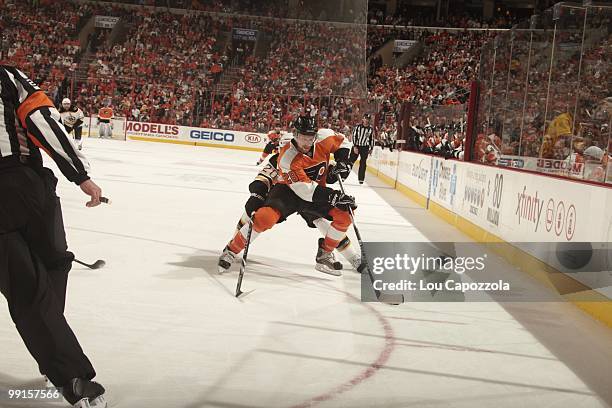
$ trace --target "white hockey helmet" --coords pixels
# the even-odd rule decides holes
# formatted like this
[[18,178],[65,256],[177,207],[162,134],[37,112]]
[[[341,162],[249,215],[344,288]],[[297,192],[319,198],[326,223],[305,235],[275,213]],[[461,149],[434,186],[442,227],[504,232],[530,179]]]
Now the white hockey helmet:
[[66,108],[70,106],[71,104],[71,102],[69,98],[64,98],[62,101],[62,105]]

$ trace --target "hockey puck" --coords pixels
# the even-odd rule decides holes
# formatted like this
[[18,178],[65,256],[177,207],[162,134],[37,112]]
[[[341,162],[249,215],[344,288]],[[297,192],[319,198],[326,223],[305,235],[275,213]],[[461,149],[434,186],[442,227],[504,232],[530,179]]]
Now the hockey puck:
[[110,199],[106,197],[102,196],[101,198],[100,196],[100,201],[101,203],[110,204],[112,203],[111,199]]
[[578,270],[586,266],[590,261],[593,255],[593,248],[590,242],[579,242],[573,243],[559,243],[556,247],[556,256],[559,263],[564,267],[570,270]]

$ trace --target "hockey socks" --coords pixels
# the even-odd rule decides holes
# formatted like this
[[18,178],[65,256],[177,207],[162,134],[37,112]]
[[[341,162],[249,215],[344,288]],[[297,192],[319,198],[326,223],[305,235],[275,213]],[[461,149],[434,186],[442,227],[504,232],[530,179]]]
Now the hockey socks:
[[[346,234],[337,244],[336,249],[344,258],[347,261],[356,269],[359,270],[361,263],[361,256]],[[313,222],[323,236],[326,237],[328,232],[331,227],[331,222],[322,218],[317,219],[313,221]]]

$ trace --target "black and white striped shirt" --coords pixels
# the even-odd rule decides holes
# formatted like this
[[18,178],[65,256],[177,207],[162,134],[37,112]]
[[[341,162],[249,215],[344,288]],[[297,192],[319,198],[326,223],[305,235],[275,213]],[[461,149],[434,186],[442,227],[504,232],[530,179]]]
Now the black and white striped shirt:
[[364,126],[360,124],[355,127],[352,134],[353,140],[353,144],[356,146],[367,146],[372,148],[374,144],[374,132],[372,126]]
[[54,160],[65,177],[74,183],[79,184],[88,179],[89,163],[82,153],[76,148],[60,122],[60,114],[46,95],[37,85],[16,68],[0,64],[0,160],[27,158],[42,165],[42,159],[39,148],[43,150]]

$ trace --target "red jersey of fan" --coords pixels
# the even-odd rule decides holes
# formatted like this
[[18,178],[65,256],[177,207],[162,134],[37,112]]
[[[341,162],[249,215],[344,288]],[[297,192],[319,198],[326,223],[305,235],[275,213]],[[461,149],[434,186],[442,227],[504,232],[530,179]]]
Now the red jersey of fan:
[[302,199],[306,201],[312,201],[313,194],[317,185],[325,186],[328,166],[331,154],[342,148],[350,149],[353,145],[342,135],[330,131],[328,136],[319,137],[314,144],[310,151],[306,154],[301,153],[297,148],[293,140],[285,145],[280,149],[278,161],[278,168],[280,173],[279,182],[286,184]]

